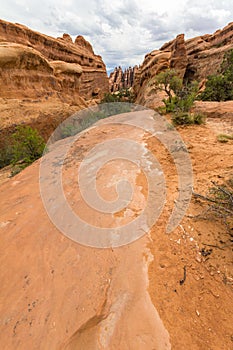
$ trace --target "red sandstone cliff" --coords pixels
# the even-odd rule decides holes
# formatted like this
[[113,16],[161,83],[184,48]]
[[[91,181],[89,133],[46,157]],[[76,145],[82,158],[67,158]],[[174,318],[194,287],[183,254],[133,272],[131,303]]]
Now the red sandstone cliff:
[[81,36],[77,36],[74,43],[68,34],[64,34],[62,38],[56,39],[31,30],[23,25],[15,24],[0,20],[0,116],[0,131],[1,135],[0,146],[6,137],[14,130],[15,126],[23,123],[38,129],[41,135],[46,139],[61,121],[81,108],[85,108],[91,103],[100,100],[109,89],[106,68],[100,56],[94,54],[91,44]]
[[161,71],[167,68],[174,68],[179,72],[180,76],[187,80],[196,80],[200,81],[206,78],[208,75],[216,73],[219,68],[225,53],[226,52],[233,48],[233,21],[221,30],[217,30],[214,34],[210,35],[208,34],[190,39],[185,41],[183,34],[179,35],[173,40],[163,45],[159,50],[155,50],[145,56],[145,58],[135,76],[134,85],[134,89],[137,96],[137,102],[143,104],[153,107],[157,104],[154,91],[150,84],[151,79]]
[[[39,96],[54,93],[59,97],[59,93],[64,98],[76,97],[74,95],[78,94],[85,99],[89,99],[96,95],[97,87],[99,93],[98,97],[102,97],[104,93],[108,91],[108,80],[105,65],[100,56],[94,54],[92,47],[82,36],[78,36],[74,43],[68,34],[64,34],[62,38],[55,39],[51,37],[31,30],[23,25],[15,24],[0,20],[0,35],[1,51],[0,55],[4,62],[0,61],[1,75],[1,82],[6,90],[3,94],[4,97],[14,97],[18,98],[19,94],[35,98]],[[60,62],[60,69],[54,69],[53,61],[61,61]],[[3,58],[7,56],[7,62]],[[59,63],[57,62],[56,67]]]

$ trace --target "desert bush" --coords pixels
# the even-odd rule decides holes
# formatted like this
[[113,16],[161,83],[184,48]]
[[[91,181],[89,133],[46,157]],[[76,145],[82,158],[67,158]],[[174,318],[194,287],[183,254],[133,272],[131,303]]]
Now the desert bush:
[[177,92],[177,99],[178,97],[177,106],[177,110],[180,111],[185,112],[189,112],[193,105],[198,93],[198,83],[195,81],[189,84],[184,84],[181,89]]
[[199,125],[204,124],[206,120],[206,116],[202,115],[204,114],[198,113],[194,113],[193,116],[194,124]]
[[160,90],[165,92],[167,94],[168,98],[168,102],[172,102],[172,100],[173,96],[178,94],[178,93],[182,88],[182,79],[178,77],[176,70],[172,69],[166,69],[166,70],[159,73],[152,82],[152,84],[155,88],[156,90]]
[[0,169],[4,167],[9,165],[11,163],[12,157],[12,146],[10,142],[10,140],[3,141],[0,149]]
[[186,112],[182,113],[177,113],[172,116],[172,121],[173,125],[177,126],[178,125],[189,125],[193,124],[193,119],[191,114]]
[[195,100],[198,93],[198,83],[194,82],[190,84],[184,84],[181,78],[177,75],[178,73],[173,69],[167,69],[156,76],[152,83],[156,89],[154,90],[159,90],[163,91],[167,94],[168,98],[163,100],[164,106],[165,104],[165,109],[167,113],[184,112],[189,112],[193,105]]
[[218,74],[208,76],[208,81],[207,79],[205,90],[199,95],[198,99],[205,101],[222,101],[233,100],[233,50],[231,50],[224,54],[224,58],[219,71]]
[[103,99],[102,98],[101,103],[108,103],[119,102],[119,98],[118,94],[112,93],[105,93]]
[[45,147],[45,143],[43,139],[39,134],[38,131],[28,126],[18,126],[15,131],[2,145],[0,152],[0,168],[4,167],[11,164],[13,167],[13,173],[16,173],[30,164],[37,159],[42,156]]
[[[173,96],[173,97],[165,99],[162,100],[165,106],[165,113],[172,113],[176,111],[177,110],[177,106],[178,100],[177,96]],[[159,109],[163,110],[163,106],[162,108]]]
[[181,112],[173,114],[172,119],[172,121],[173,125],[177,126],[182,125],[200,125],[204,123],[205,123],[205,117],[201,114],[194,114],[186,112]]
[[221,219],[232,237],[233,235],[233,179],[231,176],[229,179],[225,180],[220,184],[212,181],[212,186],[210,187],[206,196],[197,193],[193,193],[194,197],[209,205],[207,209],[202,215],[206,218],[210,217],[211,220],[216,219]]
[[232,135],[224,134],[220,134],[217,136],[217,140],[222,143],[227,143],[229,141],[233,140],[233,133]]
[[11,137],[11,149],[12,155],[10,163],[13,165],[13,174],[18,172],[42,156],[43,152],[45,148],[45,143],[43,138],[41,137],[36,129],[33,129],[29,126],[18,126],[14,132]]
[[118,91],[113,93],[106,93],[101,101],[101,103],[105,103],[122,102],[126,102],[133,103],[135,100],[135,96],[132,90],[133,89],[122,89]]
[[205,90],[200,94],[201,95],[197,98],[204,101],[225,101],[232,98],[229,98],[229,94],[227,91],[227,80],[224,76],[220,75],[211,75],[213,76],[208,76],[208,79],[206,83]]
[[129,103],[123,102],[125,103],[110,103],[99,105],[99,109],[101,113],[102,113],[107,117],[119,114],[126,113],[131,111],[133,106]]

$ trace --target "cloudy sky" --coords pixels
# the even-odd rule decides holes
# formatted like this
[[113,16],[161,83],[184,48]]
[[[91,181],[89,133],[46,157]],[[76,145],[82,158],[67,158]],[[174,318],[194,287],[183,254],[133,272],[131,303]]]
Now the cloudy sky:
[[109,71],[119,65],[126,67],[141,63],[146,53],[159,48],[164,43],[172,39],[179,33],[185,33],[187,38],[207,33],[212,33],[216,30],[223,27],[233,20],[233,0],[227,0],[58,0],[0,0],[0,18],[8,21],[20,23],[40,32],[57,37],[67,32],[74,38],[80,34],[90,41],[96,53],[101,55]]

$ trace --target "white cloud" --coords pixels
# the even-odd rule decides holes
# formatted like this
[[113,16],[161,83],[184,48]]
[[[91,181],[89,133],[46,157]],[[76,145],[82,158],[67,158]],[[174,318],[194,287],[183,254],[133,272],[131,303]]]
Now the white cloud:
[[226,25],[233,17],[233,0],[195,0],[191,2],[187,0],[111,0],[59,0],[11,0],[0,0],[1,18],[7,20],[24,24],[31,28],[56,37],[65,32],[70,34],[74,37],[80,34],[85,36],[92,44],[96,53],[101,55],[109,69],[119,65],[126,66],[138,64],[142,62],[144,55],[152,50],[160,47],[163,43],[172,39],[179,33],[185,33],[187,37],[210,33]]

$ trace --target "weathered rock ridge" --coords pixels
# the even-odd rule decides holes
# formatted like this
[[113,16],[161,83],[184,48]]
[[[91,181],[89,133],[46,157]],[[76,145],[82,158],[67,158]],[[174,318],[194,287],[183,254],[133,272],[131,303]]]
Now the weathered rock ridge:
[[91,44],[81,36],[77,36],[74,43],[69,34],[64,34],[62,38],[56,39],[34,31],[20,24],[15,24],[0,20],[0,87],[1,91],[0,102],[0,130],[1,134],[0,147],[4,144],[6,138],[14,131],[16,126],[20,124],[26,124],[38,129],[41,135],[47,140],[53,130],[66,118],[80,109],[85,108],[90,104],[100,100],[109,89],[106,68],[100,56],[94,54]]
[[96,95],[96,90],[98,87],[99,97],[102,97],[104,93],[108,91],[108,80],[105,65],[100,56],[94,54],[92,47],[82,36],[78,36],[74,43],[68,34],[64,34],[62,38],[57,39],[34,31],[22,25],[11,23],[1,20],[0,23],[1,62],[0,60],[1,76],[1,90],[3,90],[3,97],[10,98],[17,98],[22,96],[34,98],[38,97],[55,95],[69,101],[72,97],[73,101],[77,95],[87,100]]
[[128,68],[123,71],[121,67],[119,66],[120,67],[116,67],[113,72],[111,72],[109,79],[109,88],[110,92],[115,92],[120,90],[123,89],[131,88],[133,85],[135,75],[138,69],[138,67],[137,66],[131,67]]
[[221,30],[217,30],[214,34],[208,34],[185,40],[183,34],[178,35],[175,39],[163,45],[159,50],[155,50],[147,54],[142,64],[136,73],[133,87],[137,97],[137,102],[143,104],[154,107],[157,103],[153,89],[150,85],[151,80],[159,73],[167,68],[172,68],[176,69],[181,77],[188,81],[195,80],[200,82],[205,79],[208,75],[217,73],[225,53],[226,52],[233,48],[233,21]]

